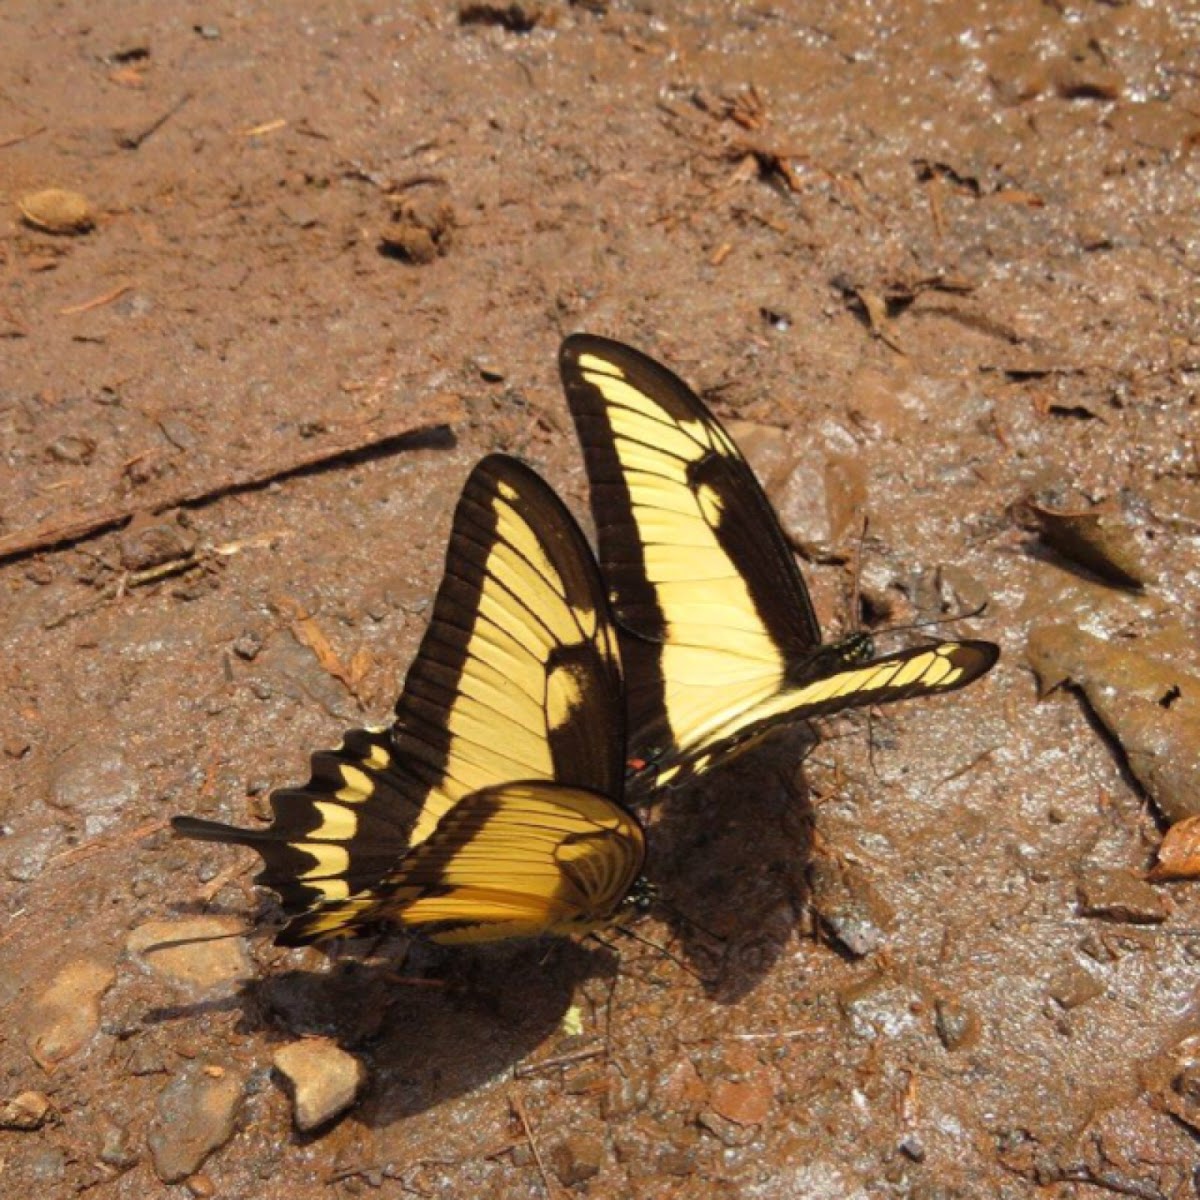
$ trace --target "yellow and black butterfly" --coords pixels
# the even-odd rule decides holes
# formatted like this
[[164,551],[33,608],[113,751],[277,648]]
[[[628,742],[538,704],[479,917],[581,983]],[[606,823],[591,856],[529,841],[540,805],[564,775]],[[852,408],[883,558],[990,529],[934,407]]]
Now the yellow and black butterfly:
[[622,642],[629,713],[630,794],[683,782],[744,748],[776,726],[858,706],[942,693],[964,686],[988,671],[998,659],[998,646],[982,641],[944,641],[876,657],[870,637],[862,634],[824,645],[811,600],[770,502],[733,441],[693,391],[666,367],[620,342],[578,333],[563,341],[559,364],[569,406],[582,444],[602,567]]
[[277,891],[288,922],[275,941],[292,946],[394,924],[444,943],[583,932],[611,923],[649,896],[640,878],[645,840],[637,819],[617,801],[623,786],[625,716],[619,651],[596,561],[572,516],[538,475],[514,459],[493,454],[471,472],[454,515],[445,571],[427,631],[405,681],[391,728],[351,730],[336,750],[314,753],[309,782],[273,793],[271,827],[253,831],[189,817],[175,817],[173,827],[187,837],[252,846],[266,863],[256,881]]

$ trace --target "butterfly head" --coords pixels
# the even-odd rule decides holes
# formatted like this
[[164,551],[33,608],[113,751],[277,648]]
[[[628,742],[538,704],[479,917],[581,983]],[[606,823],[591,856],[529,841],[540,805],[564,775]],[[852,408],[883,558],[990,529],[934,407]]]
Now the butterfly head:
[[846,666],[870,661],[875,655],[875,649],[874,640],[870,634],[864,631],[858,631],[848,635],[837,642],[831,647]]
[[626,897],[624,907],[638,914],[645,914],[652,908],[658,898],[658,887],[643,876],[638,876],[632,885]]

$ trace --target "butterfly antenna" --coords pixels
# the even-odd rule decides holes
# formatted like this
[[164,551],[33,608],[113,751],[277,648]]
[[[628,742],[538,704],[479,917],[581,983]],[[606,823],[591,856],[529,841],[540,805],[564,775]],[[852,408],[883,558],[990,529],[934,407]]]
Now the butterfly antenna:
[[902,625],[891,626],[878,631],[883,634],[889,634],[914,630],[923,630],[934,626],[950,624],[975,618],[983,614],[988,606],[988,601],[983,601],[973,609],[961,613],[939,617],[927,618]]
[[869,516],[864,513],[854,563],[854,568],[851,589],[851,634],[861,632],[863,611],[862,606],[862,592],[861,588],[862,568],[865,555],[865,543],[869,526]]
[[617,934],[631,939],[657,952],[674,963],[677,967],[701,983],[705,982],[700,975],[666,947],[649,939],[645,938],[625,926],[614,926],[613,931]]
[[723,944],[725,939],[715,932],[709,929],[659,896],[655,898],[655,904],[671,916],[687,925],[711,938],[717,942]]

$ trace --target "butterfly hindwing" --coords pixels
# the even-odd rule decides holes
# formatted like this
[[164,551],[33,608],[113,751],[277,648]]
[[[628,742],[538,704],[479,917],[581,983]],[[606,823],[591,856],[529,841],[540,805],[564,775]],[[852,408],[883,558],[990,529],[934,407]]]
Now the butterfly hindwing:
[[665,367],[626,345],[591,335],[575,334],[563,341],[560,368],[570,409],[583,446],[602,565],[623,639],[630,722],[630,762],[647,765],[640,786],[666,786],[709,768],[777,725],[860,705],[952,690],[988,671],[999,651],[985,642],[942,643],[865,662],[858,657],[862,639],[823,645],[810,598],[769,500],[732,440],[692,390]]
[[337,748],[312,754],[310,779],[302,786],[278,789],[271,795],[272,824],[266,829],[243,829],[187,816],[174,817],[172,824],[178,833],[197,839],[248,845],[259,852],[265,864],[255,881],[278,892],[285,913],[299,913],[314,904],[343,899],[377,881],[406,849],[423,806],[422,793],[405,771],[398,769],[388,728],[350,730]]
[[[404,923],[402,906],[377,904],[381,888],[396,890],[413,853],[433,838],[444,863],[451,856],[461,817],[482,812],[485,797],[515,781],[592,796],[592,804],[610,810],[614,838],[628,851],[628,816],[617,802],[624,772],[622,679],[618,645],[595,561],[577,523],[537,474],[513,459],[493,454],[472,471],[455,511],[443,578],[428,626],[397,703],[393,727],[349,732],[338,749],[314,754],[308,783],[272,794],[273,823],[265,830],[246,830],[181,816],[173,824],[185,836],[251,845],[266,864],[256,880],[277,891],[290,923],[277,940],[294,945],[392,920]],[[513,864],[534,843],[514,832],[511,800],[489,828],[508,830]],[[570,904],[561,899],[545,909],[560,925]],[[641,840],[631,847],[640,865]]]
[[[617,804],[595,792],[530,780],[474,791],[445,815],[432,835],[405,857],[372,894],[349,902],[356,924],[394,923],[441,943],[476,942],[547,933],[583,932],[609,923],[622,908],[641,869],[645,840],[636,819]],[[332,921],[344,921],[347,912],[317,910],[295,922],[288,932],[288,945],[320,937]]]

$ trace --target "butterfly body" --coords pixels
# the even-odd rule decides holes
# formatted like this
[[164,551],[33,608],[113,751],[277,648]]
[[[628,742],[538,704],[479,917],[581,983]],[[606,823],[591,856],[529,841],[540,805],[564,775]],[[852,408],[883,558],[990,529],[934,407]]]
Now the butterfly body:
[[620,342],[579,333],[563,341],[559,369],[584,453],[601,563],[622,642],[627,683],[630,761],[638,765],[630,784],[641,795],[683,782],[749,747],[775,727],[859,706],[954,690],[983,674],[995,663],[999,648],[982,641],[937,642],[877,657],[867,634],[823,644],[815,611],[777,517],[751,469],[726,431],[686,384],[661,364]]

